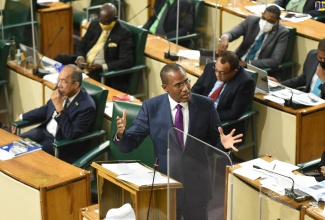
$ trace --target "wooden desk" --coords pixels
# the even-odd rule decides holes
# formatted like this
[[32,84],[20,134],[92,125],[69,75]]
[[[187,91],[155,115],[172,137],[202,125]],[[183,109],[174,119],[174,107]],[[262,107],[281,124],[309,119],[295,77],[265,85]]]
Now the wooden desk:
[[322,203],[315,206],[312,206],[306,209],[306,212],[304,220],[321,220],[325,219],[324,204],[325,203]]
[[253,108],[259,111],[259,114],[257,118],[257,136],[259,149],[257,154],[260,156],[270,154],[275,158],[292,164],[296,164],[306,162],[321,156],[325,149],[325,136],[323,135],[325,131],[325,123],[320,123],[325,120],[325,104],[295,110],[289,107],[285,107],[275,103],[263,99],[264,95],[262,94],[255,94],[253,104]]
[[[238,220],[243,219],[243,215],[247,219],[253,220],[258,219],[270,219],[303,220],[304,211],[309,205],[310,200],[299,203],[285,196],[281,196],[270,190],[262,188],[262,194],[260,194],[261,183],[259,179],[253,181],[239,175],[232,173],[232,171],[240,167],[239,165],[235,165],[233,168],[227,167],[227,180],[226,184],[228,187],[228,192],[226,192],[229,198],[230,198],[231,182],[232,184],[232,194],[233,192],[232,200],[232,209],[233,211],[232,216],[234,220]],[[226,202],[227,206],[225,212],[227,214],[226,219],[230,219],[231,203],[230,205],[231,200],[229,199]],[[268,157],[264,157],[264,159],[269,162],[273,160]]]
[[[74,54],[73,45],[74,47],[73,38],[73,34],[72,11],[72,6],[61,2],[55,2],[47,4],[51,7],[47,8],[38,9],[39,22],[40,34],[40,52],[53,59],[60,53],[70,54]],[[61,32],[58,34],[61,28],[63,28]],[[54,41],[54,39],[57,34],[57,37]],[[53,45],[50,45],[52,42],[53,41]]]
[[[28,219],[39,220],[37,219],[55,220],[59,219],[66,220],[78,219],[80,208],[90,205],[90,176],[89,172],[75,167],[56,158],[48,154],[41,150],[14,158],[10,160],[0,161],[0,205],[1,209],[0,214],[0,219]],[[1,146],[19,139],[19,137],[0,129],[0,146]]]

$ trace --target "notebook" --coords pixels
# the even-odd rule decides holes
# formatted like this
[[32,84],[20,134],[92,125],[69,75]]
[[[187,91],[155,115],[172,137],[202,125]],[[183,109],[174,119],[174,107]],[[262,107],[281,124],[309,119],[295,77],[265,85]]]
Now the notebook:
[[[20,43],[20,48],[22,53],[23,52],[24,54],[26,59],[28,58],[30,59],[30,63],[34,65],[35,66],[39,65],[40,68],[44,68],[44,69],[49,67],[53,67],[55,63],[59,63],[58,62],[49,58],[45,56],[42,57],[35,48],[35,51],[33,48]],[[34,59],[34,53],[36,57],[35,58],[37,59]],[[40,59],[41,59],[41,63],[39,64]],[[35,62],[36,60],[36,64]]]

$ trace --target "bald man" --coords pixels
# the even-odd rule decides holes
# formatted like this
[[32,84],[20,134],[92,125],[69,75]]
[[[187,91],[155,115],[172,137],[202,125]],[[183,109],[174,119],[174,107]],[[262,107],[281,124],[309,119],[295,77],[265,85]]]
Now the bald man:
[[[111,70],[123,69],[132,67],[134,64],[134,45],[132,32],[122,25],[117,18],[117,11],[115,6],[109,2],[102,5],[99,14],[99,18],[91,21],[86,33],[82,39],[80,46],[76,50],[76,54],[72,55],[60,54],[54,59],[65,65],[67,64],[76,63],[80,69],[84,69],[87,74],[92,78],[100,82],[100,77],[99,73]],[[107,84],[107,85],[122,91],[127,91],[127,76],[123,76],[112,78]]]

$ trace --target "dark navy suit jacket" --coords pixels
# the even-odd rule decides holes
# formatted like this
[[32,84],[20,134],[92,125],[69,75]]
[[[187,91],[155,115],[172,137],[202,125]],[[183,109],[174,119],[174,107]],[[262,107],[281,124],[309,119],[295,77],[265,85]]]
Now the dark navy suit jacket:
[[[235,120],[239,118],[243,113],[251,108],[255,90],[253,78],[250,75],[245,69],[239,66],[237,72],[233,78],[229,81],[228,81],[221,94],[218,103],[217,107],[217,111],[219,115],[221,121],[230,120]],[[192,88],[192,92],[206,96],[208,96],[211,91],[216,83],[217,79],[214,68],[216,62],[212,62],[207,64],[202,75],[199,78]],[[233,128],[236,128],[236,134],[244,133],[244,123],[238,123],[233,127],[225,130],[225,133],[229,133]]]
[[[209,165],[207,157],[207,149],[200,144],[193,144],[194,140],[188,137],[185,146],[184,152],[177,145],[172,131],[168,136],[168,132],[174,127],[173,124],[168,94],[164,94],[143,102],[142,108],[130,128],[126,130],[122,140],[113,142],[124,152],[128,152],[138,147],[145,137],[150,136],[154,145],[155,156],[159,158],[159,163],[158,170],[166,174],[167,172],[167,157],[168,141],[170,139],[171,147],[171,177],[183,183],[184,191],[183,197],[178,194],[178,201],[184,198],[193,206],[201,206],[206,204],[212,197],[211,181],[211,177]],[[220,126],[220,121],[211,99],[193,93],[189,102],[189,127],[188,134],[193,136],[214,146],[224,149],[220,142],[220,136],[217,127]]]

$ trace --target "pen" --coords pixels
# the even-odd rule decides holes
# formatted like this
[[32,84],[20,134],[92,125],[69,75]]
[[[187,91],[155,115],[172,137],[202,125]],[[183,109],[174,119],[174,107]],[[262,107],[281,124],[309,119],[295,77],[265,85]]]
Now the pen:
[[276,164],[274,164],[273,169],[274,170],[276,166]]

